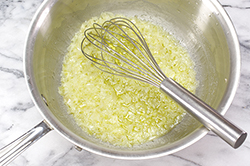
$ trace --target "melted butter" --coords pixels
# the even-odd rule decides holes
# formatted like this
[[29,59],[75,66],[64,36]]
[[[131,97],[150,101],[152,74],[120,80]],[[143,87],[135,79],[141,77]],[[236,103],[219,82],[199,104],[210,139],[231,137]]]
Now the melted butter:
[[[59,93],[63,96],[65,103],[68,107],[69,114],[72,114],[78,125],[87,133],[103,141],[119,146],[129,147],[147,142],[151,140],[159,137],[167,133],[180,122],[185,114],[185,111],[173,101],[160,92],[157,88],[142,82],[122,77],[115,76],[102,72],[93,66],[90,61],[86,59],[80,50],[80,44],[86,28],[91,27],[94,22],[101,23],[116,16],[110,13],[103,13],[100,17],[91,19],[83,23],[80,31],[75,34],[69,47],[63,63],[61,82],[61,87],[59,87]],[[150,49],[159,65],[166,75],[174,79],[190,91],[195,92],[196,85],[195,74],[193,68],[193,64],[186,50],[170,35],[159,26],[135,18],[131,18],[143,34],[148,44]],[[89,46],[89,51],[93,54],[101,54],[94,48]]]

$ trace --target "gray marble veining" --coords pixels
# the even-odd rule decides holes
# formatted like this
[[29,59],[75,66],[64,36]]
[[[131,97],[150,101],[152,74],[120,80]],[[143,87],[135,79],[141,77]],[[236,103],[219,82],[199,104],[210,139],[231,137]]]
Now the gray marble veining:
[[[39,6],[44,0],[1,0],[0,5],[0,99],[0,148],[19,136],[31,128],[43,119],[31,99],[25,83],[23,68],[23,53],[25,40],[31,20]],[[128,166],[126,165],[135,166],[141,165],[146,166],[158,165],[181,166],[236,166],[248,166],[250,162],[250,139],[248,138],[244,145],[235,151],[212,133],[210,133],[193,145],[181,151],[171,155],[155,159],[130,161],[124,160],[117,160],[100,156],[84,151],[78,152],[72,144],[63,138],[57,132],[52,132],[31,147],[9,165],[14,166],[82,166]],[[250,43],[250,0],[220,0],[220,2],[228,13],[236,29],[239,38],[242,58],[241,81],[235,97],[230,108],[226,114],[226,117],[234,122],[250,133]]]

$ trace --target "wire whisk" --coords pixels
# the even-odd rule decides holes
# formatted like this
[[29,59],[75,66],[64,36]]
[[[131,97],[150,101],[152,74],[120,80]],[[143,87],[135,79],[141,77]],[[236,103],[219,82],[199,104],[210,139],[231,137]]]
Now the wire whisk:
[[[221,115],[218,113],[211,107],[194,95],[172,79],[167,77],[162,71],[153,56],[142,34],[136,25],[129,19],[121,17],[118,17],[105,21],[102,25],[94,23],[92,27],[85,30],[83,39],[81,43],[81,50],[84,56],[90,60],[99,69],[105,72],[116,75],[130,78],[145,82],[161,89],[162,92],[172,98],[194,117],[198,120],[208,129],[214,132],[234,148],[238,148],[244,141],[246,139],[247,133],[236,126],[227,120]],[[87,49],[90,44],[100,51],[98,54],[93,54],[91,49]]]
[[[117,75],[131,78],[139,80],[150,84],[159,88],[160,83],[166,78],[165,74],[161,70],[154,58],[144,38],[139,30],[134,23],[129,20],[125,18],[115,18],[105,22],[101,25],[94,23],[92,28],[87,29],[84,33],[85,37],[82,42],[82,51],[85,56],[94,63],[95,66],[101,70],[109,73]],[[87,42],[92,44],[102,51],[101,53],[93,56],[86,51],[84,51],[86,45],[83,45]]]

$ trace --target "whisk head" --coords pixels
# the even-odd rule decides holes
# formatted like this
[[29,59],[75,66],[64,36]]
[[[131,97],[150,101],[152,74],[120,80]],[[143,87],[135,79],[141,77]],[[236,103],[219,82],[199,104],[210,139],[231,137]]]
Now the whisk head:
[[[81,50],[85,57],[92,61],[95,66],[99,69],[105,72],[112,74],[131,78],[148,83],[154,86],[159,87],[161,83],[166,77],[160,68],[153,56],[144,38],[139,30],[135,24],[127,18],[118,17],[110,20],[106,21],[101,25],[94,23],[92,27],[84,31],[84,37],[81,44]],[[93,48],[97,49],[101,52],[97,54],[91,53]]]

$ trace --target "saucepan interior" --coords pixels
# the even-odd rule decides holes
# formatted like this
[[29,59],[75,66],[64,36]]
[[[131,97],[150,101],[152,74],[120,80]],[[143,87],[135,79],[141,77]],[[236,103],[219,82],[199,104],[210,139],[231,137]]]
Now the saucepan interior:
[[189,115],[186,115],[183,121],[169,133],[162,137],[151,142],[131,148],[126,148],[116,147],[106,143],[97,140],[83,132],[76,124],[72,117],[68,114],[62,98],[57,91],[60,84],[60,75],[62,67],[62,62],[72,38],[79,29],[83,22],[95,16],[99,16],[103,12],[111,12],[128,16],[134,16],[151,21],[162,26],[179,40],[188,51],[195,64],[195,68],[199,82],[196,95],[223,114],[225,113],[231,103],[236,90],[239,78],[239,69],[240,59],[238,41],[233,27],[229,19],[223,9],[217,1],[207,0],[203,1],[175,0],[75,0],[51,0],[44,2],[33,20],[26,46],[25,57],[26,74],[33,99],[44,117],[51,126],[65,137],[78,146],[92,152],[111,157],[132,159],[157,157],[175,152],[184,148],[195,142],[205,135],[207,131],[202,125]]

